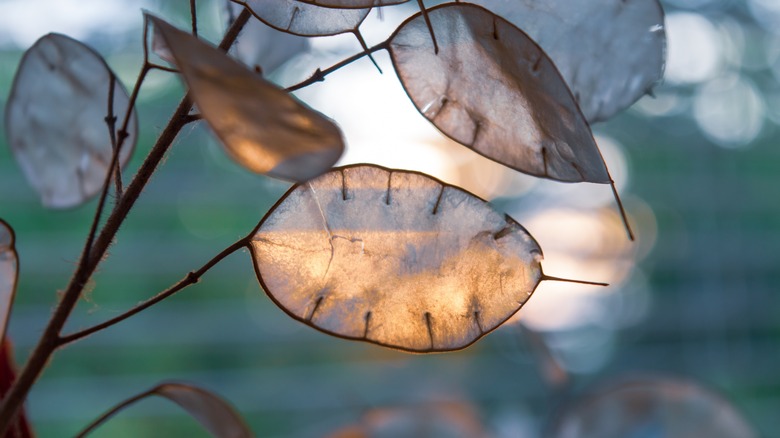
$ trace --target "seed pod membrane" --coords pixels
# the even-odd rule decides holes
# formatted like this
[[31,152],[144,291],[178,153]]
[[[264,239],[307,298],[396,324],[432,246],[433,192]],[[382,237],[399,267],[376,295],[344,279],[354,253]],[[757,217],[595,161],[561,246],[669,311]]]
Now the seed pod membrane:
[[[50,208],[68,208],[82,204],[101,191],[112,160],[113,150],[110,133],[106,120],[111,106],[116,130],[120,129],[129,101],[128,94],[100,55],[89,47],[65,35],[52,33],[40,38],[24,55],[17,71],[6,107],[5,122],[7,140],[14,155],[29,182],[40,194],[43,205]],[[127,135],[118,158],[120,166],[124,166],[129,160],[137,138],[137,122],[135,112],[130,117]]]
[[448,351],[466,347],[504,322],[524,304],[541,279],[541,249],[525,229],[509,217],[498,213],[486,202],[469,193],[419,173],[387,169],[372,165],[358,165],[333,170],[310,182],[294,186],[263,219],[253,236],[251,248],[259,280],[270,297],[292,317],[327,333],[414,352]]
[[198,107],[202,116],[221,141],[231,158],[250,170],[278,178],[295,181],[304,181],[321,174],[331,167],[340,157],[344,147],[340,130],[333,122],[296,99],[285,91],[264,79],[218,49],[184,32],[157,18],[149,16],[155,28],[155,37],[159,48],[169,51],[189,88],[190,95]]
[[478,6],[462,3],[450,3],[427,10],[439,48],[436,54],[429,29],[422,14],[418,13],[403,23],[389,40],[388,49],[400,80],[417,109],[443,133],[462,144],[491,159],[522,172],[559,181],[609,183],[610,177],[588,125],[563,79],[552,62],[541,48],[523,32],[504,19]]

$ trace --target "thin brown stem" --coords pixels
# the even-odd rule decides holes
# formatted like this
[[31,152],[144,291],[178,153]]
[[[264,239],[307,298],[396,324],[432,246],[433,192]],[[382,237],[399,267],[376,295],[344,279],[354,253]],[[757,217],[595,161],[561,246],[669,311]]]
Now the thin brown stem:
[[59,339],[59,346],[74,342],[123,321],[186,288],[198,282],[203,275],[222,260],[238,250],[248,247],[252,235],[250,235],[239,240],[222,251],[197,270],[189,272],[185,277],[174,285],[119,315],[104,322],[71,334],[63,336]]
[[154,69],[172,73],[179,73],[179,70],[174,68],[169,67],[150,62],[150,63],[147,64],[149,69]]
[[149,50],[148,31],[150,24],[148,15],[144,14],[142,41],[144,65],[148,64],[149,60]]
[[603,287],[609,286],[609,283],[583,280],[562,278],[560,277],[550,276],[543,274],[540,279],[542,281],[550,281],[563,282],[576,283],[586,285],[602,286]]
[[[118,202],[123,196],[124,192],[121,175],[121,166],[119,162],[120,153],[125,141],[129,136],[128,129],[131,117],[132,117],[137,99],[142,85],[150,68],[149,63],[145,60],[130,96],[128,102],[122,122],[122,124],[116,136],[116,141],[112,133],[112,144],[114,151],[112,158],[111,168],[108,173],[115,172],[116,177],[115,181],[116,185],[116,197]],[[113,102],[110,106],[110,111],[113,111]],[[113,116],[114,121],[117,116]],[[144,49],[146,48],[144,42]]]
[[387,49],[388,45],[388,41],[380,43],[346,59],[324,70],[318,69],[307,79],[299,83],[286,88],[286,91],[291,92],[300,89],[318,82],[324,81],[325,77],[331,73],[364,57],[380,50]]
[[[362,35],[358,29],[355,29],[353,33],[355,36],[362,49],[367,52],[370,51]],[[375,67],[376,67],[380,74],[384,74],[382,70],[370,52],[367,55]]]
[[[0,437],[4,435],[31,388],[60,344],[59,334],[79,299],[86,283],[106,253],[121,225],[173,142],[178,133],[184,125],[183,121],[192,107],[189,98],[185,96],[130,184],[107,220],[88,254],[84,254],[83,261],[79,263],[72,277],[40,338],[15,382],[7,393],[0,408]],[[220,45],[221,50],[227,50],[233,43],[251,15],[243,11],[226,33]],[[122,135],[120,134],[118,149],[121,148]],[[126,113],[125,120],[130,117]]]
[[93,431],[102,424],[123,409],[131,405],[140,400],[155,394],[158,388],[156,387],[143,392],[125,400],[103,414],[91,423],[76,436],[78,438],[82,438]]
[[107,111],[107,115],[105,121],[108,127],[109,134],[112,150],[112,156],[111,163],[108,170],[108,175],[114,174],[115,178],[115,190],[117,199],[121,197],[122,187],[121,168],[117,165],[119,158],[116,130],[116,124],[117,118],[114,112],[114,105],[116,82],[116,77],[112,74],[109,83]]
[[186,116],[185,120],[185,124],[193,123],[202,119],[202,115],[200,114],[190,114]]
[[432,24],[429,17],[428,12],[424,5],[423,0],[418,0],[418,5],[420,9],[427,27],[428,27],[434,48],[434,54],[438,54],[439,50],[438,44],[435,36]]
[[617,191],[614,181],[611,180],[610,183],[614,198],[616,202],[629,239],[630,241],[634,241],[635,237],[629,222],[627,214],[625,210],[621,199]]
[[197,17],[196,4],[196,0],[189,0],[191,19],[192,34],[197,37],[198,35]]
[[[109,84],[108,104],[107,113],[105,119],[109,132],[110,140],[112,147],[112,157],[103,182],[100,196],[98,202],[79,262],[80,264],[84,263],[90,252],[97,232],[98,227],[104,208],[112,178],[115,170],[118,166],[118,152],[116,136],[116,117],[113,112],[115,83],[116,79],[112,74]],[[121,180],[118,176],[115,180],[116,185],[117,197],[121,197]]]

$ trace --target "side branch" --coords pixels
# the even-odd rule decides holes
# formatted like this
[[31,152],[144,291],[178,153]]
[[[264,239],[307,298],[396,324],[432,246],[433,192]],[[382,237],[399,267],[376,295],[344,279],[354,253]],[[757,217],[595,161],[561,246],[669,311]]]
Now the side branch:
[[185,277],[174,285],[127,311],[115,317],[104,322],[91,327],[59,338],[58,346],[62,346],[78,340],[116,324],[142,311],[167,298],[191,285],[197,283],[204,274],[226,257],[240,249],[248,247],[252,235],[250,235],[239,240],[222,251],[200,268],[187,274]]
[[380,50],[387,49],[388,45],[388,41],[384,41],[344,60],[324,70],[318,69],[307,79],[299,83],[286,88],[286,91],[291,92],[300,89],[318,82],[324,81],[325,77],[331,73],[362,58]]

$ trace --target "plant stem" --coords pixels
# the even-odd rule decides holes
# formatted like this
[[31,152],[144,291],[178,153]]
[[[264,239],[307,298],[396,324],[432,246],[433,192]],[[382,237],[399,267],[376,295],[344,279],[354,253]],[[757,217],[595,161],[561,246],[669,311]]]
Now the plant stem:
[[91,423],[75,437],[77,438],[82,438],[91,432],[122,409],[142,399],[154,394],[159,389],[156,387],[136,395],[120,403],[102,415]]
[[123,313],[115,317],[104,322],[74,333],[60,337],[58,347],[78,340],[116,324],[171,296],[181,290],[198,282],[203,275],[214,266],[226,257],[240,249],[245,248],[249,245],[252,235],[249,235],[232,244],[210,260],[198,270],[189,272],[185,277],[174,285],[151,298]]
[[190,5],[191,23],[192,31],[192,35],[196,37],[198,36],[197,16],[196,5],[196,0],[191,0],[189,1]]
[[286,91],[291,92],[300,89],[318,82],[324,81],[325,77],[331,73],[363,57],[383,49],[387,49],[388,41],[384,41],[344,60],[324,70],[318,69],[307,79],[299,83],[286,88]]
[[[84,254],[41,337],[15,382],[7,393],[0,408],[0,437],[4,435],[30,390],[55,351],[61,344],[60,332],[80,297],[86,283],[106,253],[128,213],[153,174],[180,130],[185,125],[184,121],[192,106],[189,98],[185,96],[181,102],[144,162],[107,220],[90,251]],[[235,41],[239,33],[251,16],[248,12],[243,11],[227,31],[219,47],[226,51]]]
[[[117,118],[113,111],[114,103],[114,97],[116,85],[116,77],[111,73],[110,78],[107,111],[107,115],[105,119],[108,128],[111,146],[112,146],[112,159],[107,173],[109,178],[113,174],[115,177],[115,190],[117,198],[121,198],[122,188],[121,169],[118,165],[119,157],[119,153],[117,140],[116,125]],[[128,111],[132,111],[133,107],[129,107]],[[104,193],[108,188],[104,186]],[[140,86],[137,82],[136,86]]]

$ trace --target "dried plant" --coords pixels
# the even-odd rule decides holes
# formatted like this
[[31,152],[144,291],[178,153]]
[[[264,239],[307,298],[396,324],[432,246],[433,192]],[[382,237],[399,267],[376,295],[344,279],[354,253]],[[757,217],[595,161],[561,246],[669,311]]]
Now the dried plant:
[[[15,157],[48,208],[74,207],[98,195],[97,208],[79,262],[34,350],[4,399],[0,414],[0,428],[7,431],[35,381],[58,349],[130,317],[197,282],[209,269],[237,250],[249,248],[260,283],[268,296],[290,316],[329,334],[413,352],[449,351],[464,348],[502,324],[527,301],[541,280],[591,282],[547,276],[541,269],[542,249],[520,224],[466,191],[423,174],[365,164],[332,169],[345,148],[338,125],[289,93],[320,81],[346,65],[381,50],[387,50],[406,93],[422,115],[448,137],[511,169],[559,181],[610,184],[630,237],[630,228],[610,175],[588,124],[611,117],[649,91],[662,75],[665,42],[662,11],[657,1],[600,0],[574,4],[571,0],[480,1],[478,5],[453,2],[425,9],[407,19],[386,41],[368,48],[358,30],[371,7],[389,7],[403,1],[291,0],[233,0],[241,10],[216,48],[198,37],[195,2],[191,0],[192,32],[179,30],[158,17],[145,15],[143,65],[129,95],[97,52],[65,35],[47,34],[27,51],[18,70],[6,109],[6,133]],[[296,183],[260,222],[257,227],[166,290],[111,319],[70,334],[62,329],[129,213],[181,129],[199,120],[206,122],[231,158],[250,171]],[[364,50],[330,67],[319,69],[301,83],[282,89],[262,77],[262,65],[252,70],[226,54],[250,19],[300,37],[354,33]],[[125,183],[122,171],[139,137],[134,106],[147,74],[156,69],[179,74],[189,89],[136,173]],[[123,407],[146,396],[158,395],[178,403],[217,436],[246,436],[251,433],[232,409],[212,394],[188,385],[165,383],[124,402],[88,427],[85,434]],[[0,294],[4,327],[11,310],[17,267],[12,228],[3,222],[0,231]],[[171,66],[151,62],[150,49]]]

